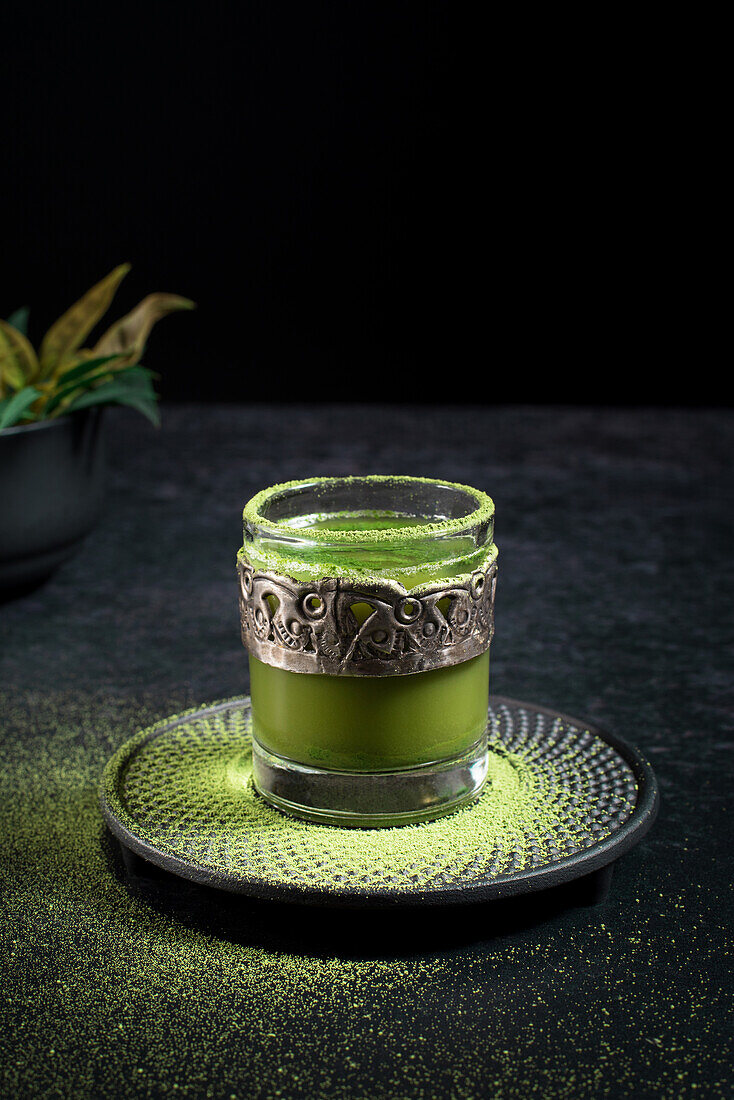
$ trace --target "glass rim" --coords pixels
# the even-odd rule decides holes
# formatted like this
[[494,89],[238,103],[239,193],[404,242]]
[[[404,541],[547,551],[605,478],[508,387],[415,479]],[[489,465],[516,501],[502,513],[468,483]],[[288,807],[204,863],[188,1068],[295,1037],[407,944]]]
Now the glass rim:
[[[289,540],[347,546],[374,542],[385,546],[427,536],[437,538],[468,531],[492,519],[495,509],[493,499],[486,493],[469,485],[438,478],[397,475],[324,476],[279,483],[261,490],[250,499],[243,510],[244,525],[254,533],[271,533]],[[336,530],[296,526],[287,520],[269,518],[264,512],[267,504],[291,492],[333,484],[361,486],[367,484],[390,483],[412,485],[430,485],[463,493],[471,498],[476,507],[465,515],[401,527],[387,528],[362,528],[358,530]]]

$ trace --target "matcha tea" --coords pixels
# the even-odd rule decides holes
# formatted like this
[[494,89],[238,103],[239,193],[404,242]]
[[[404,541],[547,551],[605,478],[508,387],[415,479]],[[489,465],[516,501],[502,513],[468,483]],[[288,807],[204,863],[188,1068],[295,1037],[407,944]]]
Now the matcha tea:
[[250,655],[249,663],[255,737],[268,751],[303,764],[346,771],[381,771],[449,759],[471,747],[481,736],[487,723],[489,652],[458,665],[405,676],[383,677],[361,677],[305,675],[268,666]]

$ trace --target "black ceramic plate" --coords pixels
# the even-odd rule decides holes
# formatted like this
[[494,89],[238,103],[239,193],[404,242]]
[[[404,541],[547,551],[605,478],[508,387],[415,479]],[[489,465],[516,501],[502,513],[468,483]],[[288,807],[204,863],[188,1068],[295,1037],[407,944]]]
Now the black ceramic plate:
[[490,704],[490,780],[482,797],[471,806],[437,821],[393,829],[342,829],[291,819],[265,804],[253,788],[251,774],[250,701],[245,697],[193,710],[138,733],[119,750],[105,768],[100,794],[103,815],[112,832],[130,851],[179,876],[214,887],[271,900],[336,905],[456,904],[489,900],[543,889],[585,876],[612,863],[641,839],[653,822],[659,801],[654,773],[636,749],[585,722],[533,704],[495,697]]

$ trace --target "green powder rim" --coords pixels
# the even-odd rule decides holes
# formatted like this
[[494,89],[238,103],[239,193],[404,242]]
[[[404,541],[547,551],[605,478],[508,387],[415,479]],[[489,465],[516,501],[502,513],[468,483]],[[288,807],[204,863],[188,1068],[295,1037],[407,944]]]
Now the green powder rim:
[[[419,545],[422,541],[460,536],[491,522],[495,510],[493,501],[486,493],[473,487],[448,480],[397,475],[305,478],[281,483],[265,488],[250,499],[243,512],[245,543],[238,553],[238,561],[250,561],[246,529],[254,529],[261,534],[277,536],[282,542],[276,547],[256,547],[258,568],[304,581],[336,576],[347,581],[370,584],[381,583],[386,579],[384,569],[377,571],[369,565],[330,559],[330,553],[356,549],[389,550],[394,553],[404,546]],[[280,520],[272,520],[261,514],[265,504],[281,492],[337,482],[341,484],[387,483],[438,486],[468,493],[478,506],[464,517],[401,527],[348,530],[298,527]],[[497,559],[497,549],[493,541],[488,541],[481,559],[472,563],[472,569],[461,568],[470,552],[430,561],[415,560],[407,564],[394,561],[389,570],[390,578],[404,593],[418,594],[435,586],[434,582],[424,580],[426,575],[460,583],[476,569],[486,570]],[[304,546],[305,539],[310,547],[322,547],[321,556],[311,560],[311,553],[299,555],[299,545]],[[369,517],[370,509],[359,513]],[[482,547],[477,547],[475,557],[479,556]]]
[[369,475],[362,476],[305,478],[277,484],[263,489],[252,497],[243,510],[243,523],[275,532],[285,538],[304,539],[304,528],[290,525],[282,521],[269,519],[262,514],[261,509],[273,496],[290,490],[339,482],[357,485],[368,483],[399,483],[432,485],[451,488],[467,493],[477,501],[476,510],[463,517],[406,527],[365,529],[357,531],[307,528],[307,540],[319,543],[348,546],[359,544],[397,544],[425,537],[435,537],[459,533],[491,519],[495,510],[493,500],[484,492],[468,485],[440,479],[416,477],[405,475]]

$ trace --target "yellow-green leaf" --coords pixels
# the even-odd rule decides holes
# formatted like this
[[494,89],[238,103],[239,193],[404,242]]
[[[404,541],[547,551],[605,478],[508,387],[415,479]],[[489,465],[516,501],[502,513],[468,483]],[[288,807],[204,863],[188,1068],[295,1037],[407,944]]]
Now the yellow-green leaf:
[[107,310],[121,281],[130,269],[130,264],[121,264],[92,288],[55,322],[44,337],[40,351],[41,377],[47,377],[58,363],[67,357],[77,349]]
[[27,338],[23,334],[7,321],[0,320],[0,379],[15,390],[21,389],[35,378],[39,370],[39,366],[35,351]]
[[4,397],[7,389],[18,390],[22,388],[24,384],[23,374],[16,360],[13,348],[5,341],[3,333],[0,328],[0,398]]
[[163,293],[153,293],[144,298],[132,311],[109,328],[93,348],[94,356],[102,355],[121,354],[125,357],[117,361],[113,370],[136,363],[142,354],[148,337],[152,328],[156,322],[168,314],[180,310],[189,310],[195,308],[195,304],[187,299],[173,294]]

